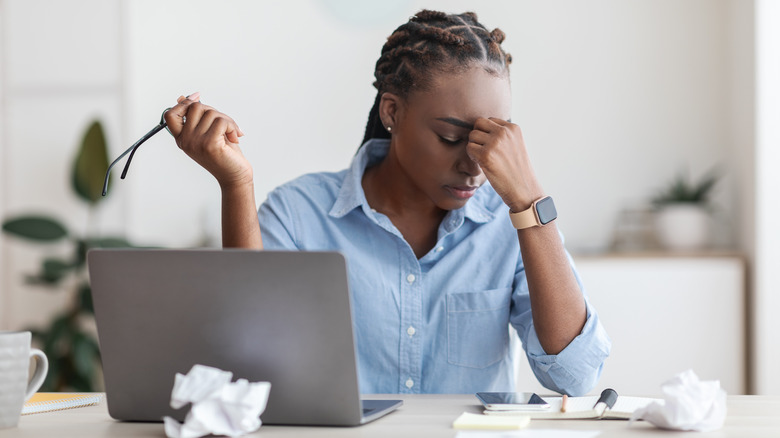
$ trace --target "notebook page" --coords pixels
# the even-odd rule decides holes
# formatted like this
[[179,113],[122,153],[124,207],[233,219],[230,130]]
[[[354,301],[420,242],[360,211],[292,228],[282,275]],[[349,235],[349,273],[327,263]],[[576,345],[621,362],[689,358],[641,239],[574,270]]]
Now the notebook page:
[[567,403],[567,409],[565,413],[560,411],[562,398],[560,397],[542,397],[546,402],[550,404],[550,408],[544,411],[538,411],[532,412],[524,411],[483,411],[488,415],[526,415],[535,419],[583,419],[594,418],[617,419],[629,419],[634,410],[644,406],[654,401],[658,401],[662,403],[662,400],[650,398],[625,396],[619,396],[612,410],[606,410],[602,418],[599,416],[599,412],[593,409],[600,396],[585,396],[583,397],[569,397]]
[[612,409],[605,412],[604,418],[620,418],[629,419],[635,410],[642,408],[653,402],[664,403],[662,399],[649,398],[643,397],[619,396],[615,405]]

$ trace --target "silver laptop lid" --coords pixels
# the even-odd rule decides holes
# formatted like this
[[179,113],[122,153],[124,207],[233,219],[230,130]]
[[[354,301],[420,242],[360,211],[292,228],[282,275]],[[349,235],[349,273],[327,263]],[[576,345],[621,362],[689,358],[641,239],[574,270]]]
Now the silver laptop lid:
[[103,363],[109,413],[114,419],[137,421],[160,421],[166,414],[182,420],[189,407],[175,412],[169,405],[175,373],[188,373],[193,364],[204,364],[233,372],[235,379],[244,378],[250,381],[270,381],[272,385],[267,408],[261,418],[265,424],[355,425],[362,423],[349,292],[344,256],[333,252],[298,252],[223,250],[93,250],[87,256]]

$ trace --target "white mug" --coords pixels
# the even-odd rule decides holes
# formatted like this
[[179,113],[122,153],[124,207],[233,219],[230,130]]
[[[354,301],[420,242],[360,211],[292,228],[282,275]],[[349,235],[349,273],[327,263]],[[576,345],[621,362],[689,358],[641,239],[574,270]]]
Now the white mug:
[[[18,423],[23,405],[42,386],[48,371],[48,362],[44,353],[38,349],[31,348],[31,335],[29,331],[16,332],[0,331],[0,429],[15,427]],[[36,358],[36,368],[31,380],[29,378],[30,362],[31,358]]]

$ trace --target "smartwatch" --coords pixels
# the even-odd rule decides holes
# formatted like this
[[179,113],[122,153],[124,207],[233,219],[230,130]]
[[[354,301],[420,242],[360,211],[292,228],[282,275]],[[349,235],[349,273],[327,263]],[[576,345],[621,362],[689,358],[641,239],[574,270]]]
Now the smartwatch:
[[539,226],[543,226],[557,218],[557,212],[552,197],[547,196],[536,200],[532,203],[531,207],[521,212],[515,213],[510,212],[510,218],[513,226],[517,229],[522,229]]

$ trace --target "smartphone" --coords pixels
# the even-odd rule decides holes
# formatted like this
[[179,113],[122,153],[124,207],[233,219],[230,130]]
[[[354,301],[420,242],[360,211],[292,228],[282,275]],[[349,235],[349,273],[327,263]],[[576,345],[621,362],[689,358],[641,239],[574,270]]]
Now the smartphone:
[[527,411],[538,411],[548,409],[550,405],[535,393],[527,392],[477,392],[476,396],[487,410],[504,410]]

